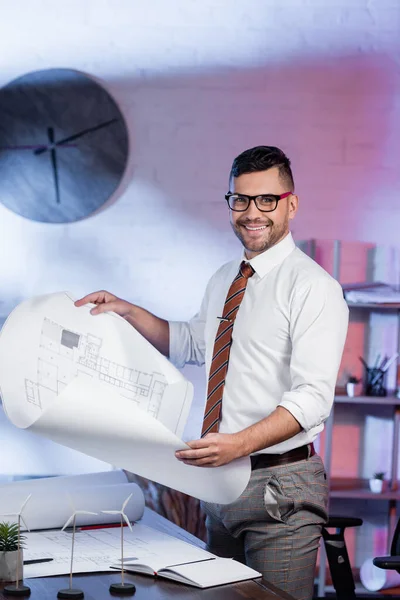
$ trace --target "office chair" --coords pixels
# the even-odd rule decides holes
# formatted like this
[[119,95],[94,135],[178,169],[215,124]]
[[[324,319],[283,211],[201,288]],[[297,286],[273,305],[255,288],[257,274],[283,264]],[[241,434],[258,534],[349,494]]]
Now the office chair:
[[[331,575],[333,585],[338,600],[348,600],[352,598],[356,598],[355,591],[355,585],[353,575],[345,541],[344,535],[346,527],[357,527],[362,525],[363,521],[359,518],[331,516],[326,524],[323,528],[322,533],[327,559]],[[335,533],[330,533],[328,529],[335,529]],[[400,570],[400,556],[398,556],[398,565]]]
[[373,560],[373,564],[377,567],[382,569],[391,570],[395,570],[400,574],[400,519],[399,519],[396,526],[394,534],[392,540],[390,552],[390,556],[386,556],[376,557]]

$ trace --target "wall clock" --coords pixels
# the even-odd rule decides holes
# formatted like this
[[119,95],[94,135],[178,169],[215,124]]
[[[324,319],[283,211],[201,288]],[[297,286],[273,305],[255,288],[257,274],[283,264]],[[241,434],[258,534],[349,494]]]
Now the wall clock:
[[128,132],[123,116],[113,98],[97,81],[78,71],[67,69],[48,69],[25,74],[0,89],[0,201],[8,208],[18,214],[31,220],[52,223],[73,222],[86,217],[101,207],[117,189],[125,170],[128,154]]

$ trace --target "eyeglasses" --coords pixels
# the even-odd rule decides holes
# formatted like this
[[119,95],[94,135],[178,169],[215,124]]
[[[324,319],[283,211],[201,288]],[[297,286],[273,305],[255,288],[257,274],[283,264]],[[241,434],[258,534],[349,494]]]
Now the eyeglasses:
[[277,207],[279,200],[283,199],[291,195],[294,192],[290,191],[280,195],[270,194],[264,194],[255,196],[251,196],[243,194],[226,193],[225,198],[229,207],[232,211],[242,212],[246,211],[249,207],[251,201],[253,200],[258,210],[262,212],[273,212]]

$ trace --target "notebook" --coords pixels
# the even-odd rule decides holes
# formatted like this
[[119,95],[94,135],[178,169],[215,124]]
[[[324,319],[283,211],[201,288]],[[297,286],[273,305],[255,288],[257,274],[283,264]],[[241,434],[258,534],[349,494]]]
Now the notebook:
[[208,553],[208,557],[201,560],[171,565],[158,563],[150,561],[146,564],[140,561],[133,561],[130,559],[124,559],[124,566],[126,571],[171,579],[185,584],[201,588],[205,588],[227,584],[262,577],[262,574],[243,564],[232,559],[217,557]]

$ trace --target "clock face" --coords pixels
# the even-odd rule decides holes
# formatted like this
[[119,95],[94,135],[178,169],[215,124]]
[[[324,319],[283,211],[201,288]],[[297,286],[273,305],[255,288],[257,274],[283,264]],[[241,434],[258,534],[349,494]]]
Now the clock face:
[[48,69],[27,74],[11,82],[0,90],[0,201],[8,208],[18,214],[31,220],[52,223],[73,222],[84,218],[100,208],[116,190],[125,170],[128,154],[128,134],[124,119],[116,103],[104,88],[85,74],[70,69]]

